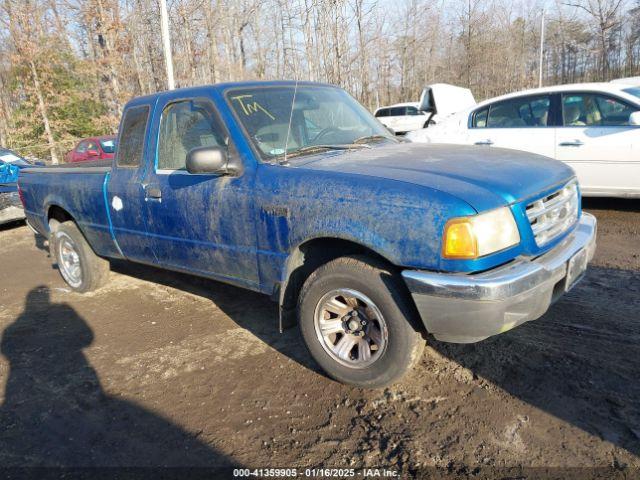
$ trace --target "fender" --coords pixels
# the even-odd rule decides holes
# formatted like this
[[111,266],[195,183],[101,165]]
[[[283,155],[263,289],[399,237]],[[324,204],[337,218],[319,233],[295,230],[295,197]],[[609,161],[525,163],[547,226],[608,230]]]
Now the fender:
[[272,298],[278,301],[279,309],[279,332],[296,324],[296,317],[295,313],[298,293],[307,277],[320,266],[338,257],[353,254],[365,254],[380,259],[390,265],[394,264],[392,260],[379,251],[363,244],[354,237],[346,235],[319,235],[307,239],[292,248],[281,270],[280,281],[275,284]]

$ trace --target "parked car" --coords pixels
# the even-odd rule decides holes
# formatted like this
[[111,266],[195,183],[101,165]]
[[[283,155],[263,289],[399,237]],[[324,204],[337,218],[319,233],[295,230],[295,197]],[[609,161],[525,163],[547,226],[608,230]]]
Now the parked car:
[[0,147],[0,225],[18,220],[24,219],[25,215],[19,198],[17,186],[18,172],[23,168],[31,166],[31,164],[19,155],[11,150]]
[[472,93],[469,89],[447,84],[435,84],[426,87],[422,93],[420,102],[410,103],[401,103],[376,109],[374,115],[382,124],[398,134],[404,134],[408,132],[426,128],[437,123],[451,114],[476,103]]
[[381,123],[394,132],[398,134],[404,134],[410,131],[428,127],[428,117],[426,112],[418,110],[419,103],[400,103],[385,107],[378,108],[375,112],[374,115]]
[[116,136],[100,136],[81,140],[74,149],[68,152],[65,157],[66,163],[70,163],[88,161],[111,160],[114,156],[116,143]]
[[310,353],[328,374],[339,381],[366,387],[380,387],[396,380],[419,359],[425,330],[444,342],[476,342],[541,316],[558,297],[580,280],[595,249],[596,220],[580,209],[580,191],[573,171],[562,163],[521,152],[400,142],[342,88],[309,82],[245,82],[175,90],[134,99],[124,108],[115,160],[98,164],[26,169],[19,182],[29,225],[50,239],[52,254],[65,281],[77,292],[88,292],[108,281],[109,258],[120,258],[211,278],[270,295],[280,305],[280,328],[296,318]]
[[539,154],[565,162],[575,170],[584,196],[640,197],[640,88],[621,83],[588,83],[549,87],[510,94],[488,100],[455,114],[439,125],[409,134],[408,138],[414,142],[478,145],[516,149]]

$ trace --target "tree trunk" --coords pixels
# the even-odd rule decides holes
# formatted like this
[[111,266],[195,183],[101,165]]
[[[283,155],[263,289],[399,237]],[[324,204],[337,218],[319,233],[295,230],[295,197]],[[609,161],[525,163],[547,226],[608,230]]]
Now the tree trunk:
[[31,71],[34,89],[37,99],[40,112],[51,157],[51,163],[55,165],[59,164],[55,141],[51,131],[47,110],[41,88],[36,66],[33,60],[30,60],[29,63]]

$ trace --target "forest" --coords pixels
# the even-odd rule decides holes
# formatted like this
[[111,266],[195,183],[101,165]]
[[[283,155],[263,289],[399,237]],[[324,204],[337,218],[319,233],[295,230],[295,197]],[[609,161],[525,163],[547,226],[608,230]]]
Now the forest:
[[[443,82],[471,88],[478,100],[539,85],[541,29],[544,17],[544,47],[542,53],[542,85],[588,81],[607,81],[614,78],[640,75],[640,0],[431,0],[167,0],[176,87],[250,79],[294,79],[320,81],[340,85],[371,109],[398,101],[416,101],[425,84]],[[57,164],[80,137],[116,132],[122,107],[131,97],[168,89],[160,30],[159,0],[0,0],[0,145]]]

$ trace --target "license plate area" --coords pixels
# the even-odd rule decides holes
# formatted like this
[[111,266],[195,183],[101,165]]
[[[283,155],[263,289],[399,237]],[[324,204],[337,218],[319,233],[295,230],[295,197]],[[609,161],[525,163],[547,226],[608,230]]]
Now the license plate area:
[[588,259],[588,249],[584,248],[584,249],[576,253],[569,259],[567,267],[567,273],[565,281],[565,291],[570,291],[582,277],[586,271]]

